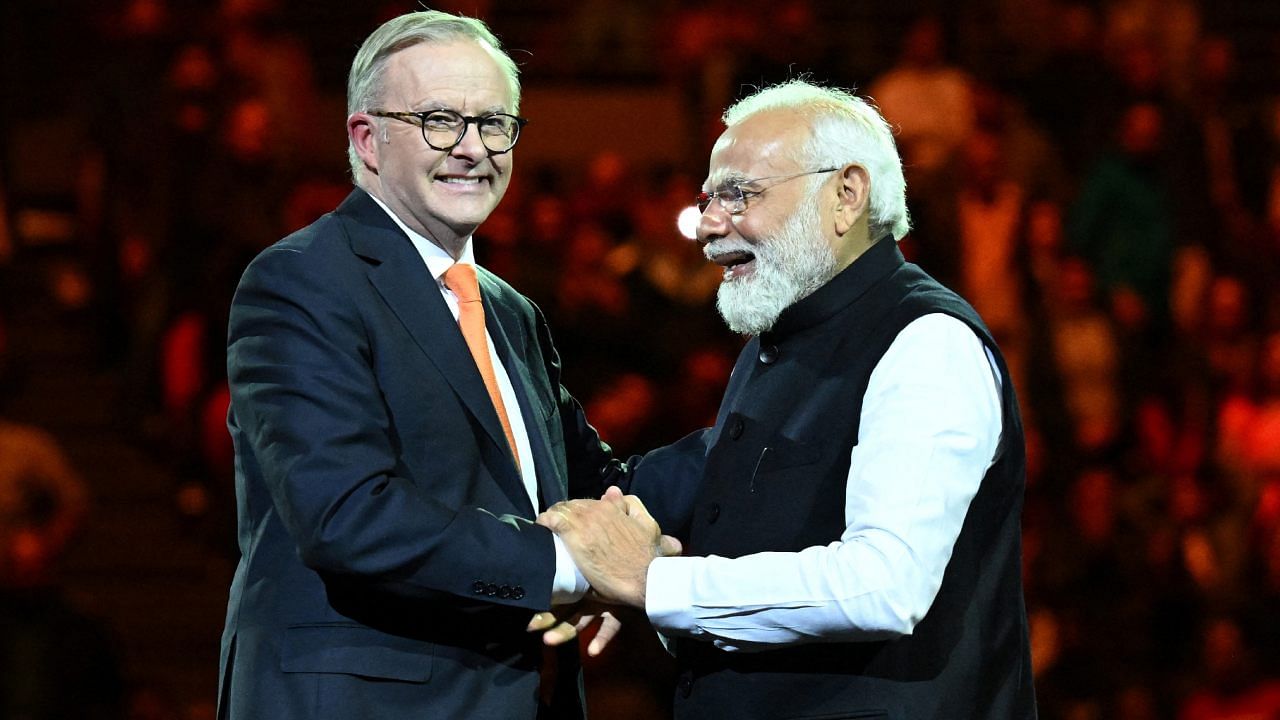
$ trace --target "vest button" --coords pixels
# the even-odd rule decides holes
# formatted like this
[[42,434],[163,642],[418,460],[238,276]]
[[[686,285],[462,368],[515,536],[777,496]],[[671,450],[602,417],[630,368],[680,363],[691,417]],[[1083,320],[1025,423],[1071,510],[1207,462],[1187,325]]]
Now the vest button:
[[758,356],[759,360],[762,364],[769,365],[775,363],[779,355],[779,351],[777,347],[771,345],[762,347]]
[[736,440],[740,438],[744,430],[744,424],[741,418],[735,418],[730,425],[729,432],[731,439]]
[[718,503],[712,503],[708,510],[708,524],[714,524],[719,518],[721,510]]

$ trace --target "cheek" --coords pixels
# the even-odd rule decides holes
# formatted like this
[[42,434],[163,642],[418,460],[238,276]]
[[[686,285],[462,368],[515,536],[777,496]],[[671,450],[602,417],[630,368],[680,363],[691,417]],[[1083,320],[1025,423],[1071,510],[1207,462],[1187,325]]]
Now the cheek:
[[408,143],[403,140],[398,144],[393,143],[384,154],[384,161],[393,164],[399,176],[403,178],[422,177],[432,172],[440,162],[443,154],[426,147],[420,138],[416,138],[417,143]]
[[758,248],[757,257],[762,253],[767,254],[768,240],[777,232],[777,224],[773,218],[764,214],[752,216],[748,213],[740,218],[738,222],[734,223],[734,227],[739,236]]
[[505,179],[509,178],[513,167],[513,157],[511,152],[500,155],[492,156],[491,163],[494,169],[495,174],[501,178]]

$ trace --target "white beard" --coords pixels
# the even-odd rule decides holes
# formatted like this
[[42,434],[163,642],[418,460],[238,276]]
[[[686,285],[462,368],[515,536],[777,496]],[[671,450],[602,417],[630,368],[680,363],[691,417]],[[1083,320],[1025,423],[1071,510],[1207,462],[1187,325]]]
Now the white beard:
[[772,328],[782,311],[810,294],[834,276],[836,267],[834,251],[822,238],[816,196],[810,196],[799,205],[776,234],[751,245],[735,243],[710,243],[704,250],[710,255],[736,249],[744,249],[755,254],[755,271],[742,279],[725,279],[718,289],[717,308],[730,329],[741,334],[757,335]]

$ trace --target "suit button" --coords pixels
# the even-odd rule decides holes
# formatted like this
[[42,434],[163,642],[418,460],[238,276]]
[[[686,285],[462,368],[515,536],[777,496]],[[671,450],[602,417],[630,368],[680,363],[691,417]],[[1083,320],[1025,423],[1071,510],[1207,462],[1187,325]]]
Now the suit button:
[[515,586],[512,590],[511,598],[516,600],[520,600],[524,598],[526,593],[522,586]]
[[708,523],[713,524],[717,521],[720,515],[721,509],[718,503],[712,503],[708,510]]
[[490,583],[485,586],[485,595],[492,597],[497,596],[498,592],[498,587],[495,583]]
[[758,358],[760,362],[766,365],[771,365],[778,359],[779,351],[777,347],[771,345],[762,347],[759,353]]
[[691,674],[686,672],[679,677],[678,684],[678,689],[681,695],[685,698],[691,697],[692,679]]
[[505,599],[510,598],[512,593],[512,588],[507,585],[501,585],[498,589],[498,597]]
[[485,593],[486,586],[484,582],[478,580],[473,583],[472,589],[474,594],[481,595]]
[[740,438],[744,430],[744,424],[741,418],[736,418],[730,423],[729,432],[731,439],[736,440]]

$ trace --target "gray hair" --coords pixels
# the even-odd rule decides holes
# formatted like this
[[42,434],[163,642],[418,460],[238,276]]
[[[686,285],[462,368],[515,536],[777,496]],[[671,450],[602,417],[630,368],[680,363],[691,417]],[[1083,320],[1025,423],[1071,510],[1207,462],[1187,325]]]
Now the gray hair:
[[[797,79],[761,89],[729,107],[723,115],[724,125],[731,127],[762,111],[781,109],[796,110],[810,121],[811,137],[801,151],[805,159],[814,166],[858,164],[866,169],[870,177],[869,228],[873,240],[890,233],[898,241],[908,233],[910,224],[905,195],[905,178],[891,128],[877,109],[870,102],[842,89],[819,86],[804,80]],[[810,181],[816,185],[823,181],[819,175]]]
[[[516,64],[502,48],[501,43],[482,20],[436,11],[421,11],[403,14],[386,22],[378,28],[364,41],[353,60],[348,79],[347,96],[347,115],[372,109],[381,100],[383,89],[383,76],[389,58],[396,52],[421,43],[443,43],[456,40],[474,40],[492,55],[507,78],[513,103],[511,113],[518,113],[521,93]],[[348,155],[354,179],[359,184],[363,171],[363,163],[349,140]]]

